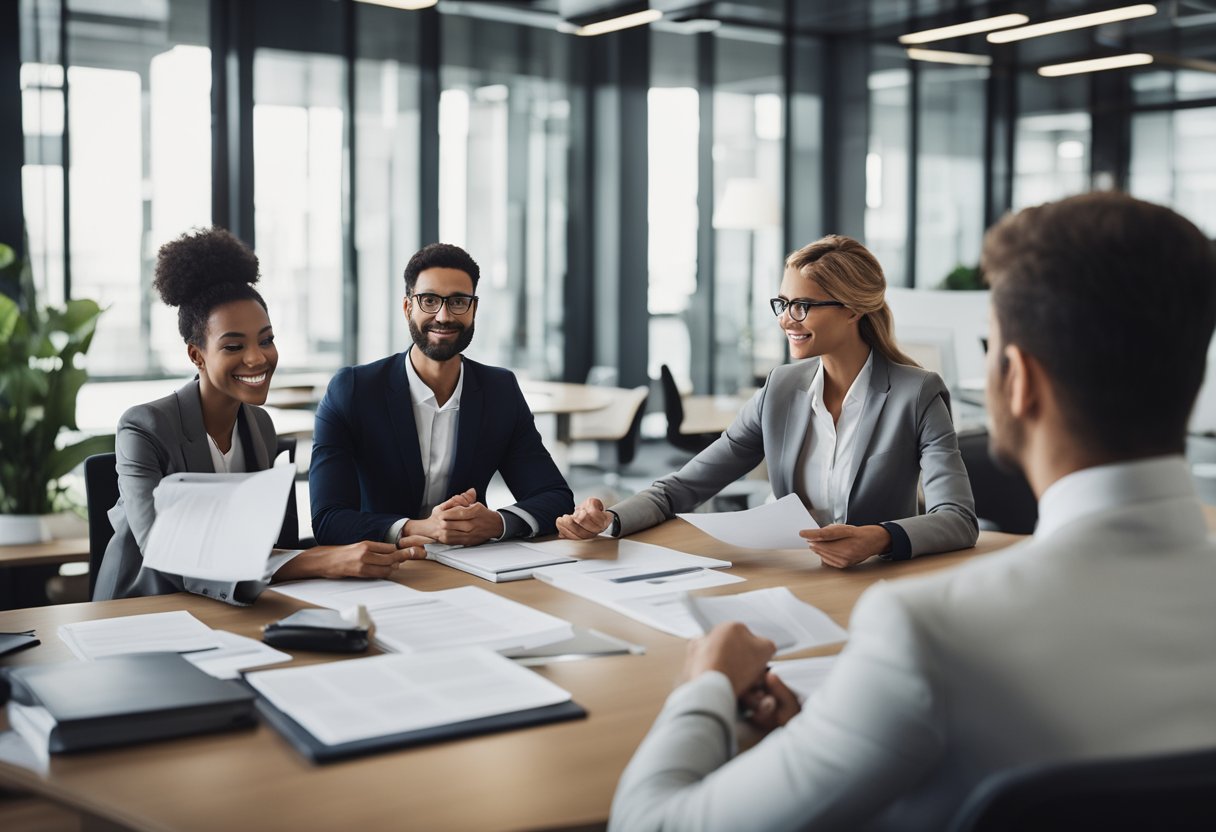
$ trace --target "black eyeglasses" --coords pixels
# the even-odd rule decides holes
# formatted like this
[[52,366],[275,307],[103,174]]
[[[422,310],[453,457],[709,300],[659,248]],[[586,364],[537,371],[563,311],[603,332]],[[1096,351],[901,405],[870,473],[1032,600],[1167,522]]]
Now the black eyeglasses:
[[770,306],[775,316],[779,316],[788,309],[790,317],[795,321],[804,321],[812,308],[831,307],[845,307],[844,303],[835,300],[821,301],[806,299],[797,299],[788,301],[782,298],[771,298]]
[[478,300],[477,296],[458,294],[447,296],[443,296],[431,293],[418,293],[413,296],[421,310],[427,314],[437,314],[445,303],[449,311],[455,315],[463,315],[467,313],[474,303]]

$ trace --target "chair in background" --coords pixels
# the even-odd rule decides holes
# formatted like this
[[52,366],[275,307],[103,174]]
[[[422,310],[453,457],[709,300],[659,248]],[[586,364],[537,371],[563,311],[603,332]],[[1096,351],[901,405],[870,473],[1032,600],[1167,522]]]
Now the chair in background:
[[950,832],[1010,832],[1033,829],[1037,832],[1061,832],[1081,829],[1120,830],[1168,830],[1172,832],[1216,829],[1216,749],[1140,758],[1028,766],[995,773],[984,780],[973,791],[953,818]]
[[999,469],[988,453],[988,433],[984,430],[961,433],[958,438],[960,450],[969,478],[974,497],[976,513],[980,519],[982,528],[1016,534],[1032,534],[1037,522],[1037,501],[1025,477],[1018,473],[1010,473]]
[[108,517],[108,512],[118,501],[119,493],[116,469],[116,457],[114,452],[89,456],[84,463],[84,471],[88,524],[89,558],[88,597],[92,601],[99,568],[107,546],[114,532]]
[[611,394],[611,403],[600,410],[571,414],[571,441],[595,441],[599,449],[599,466],[608,472],[610,480],[619,481],[620,472],[631,463],[636,455],[640,439],[641,425],[650,389],[643,385],[631,389],[602,388]]
[[667,365],[663,364],[660,369],[665,414],[667,419],[667,430],[666,435],[668,442],[677,448],[695,454],[703,450],[719,438],[719,434],[685,434],[680,432],[680,427],[684,420],[684,412],[682,398],[673,376]]

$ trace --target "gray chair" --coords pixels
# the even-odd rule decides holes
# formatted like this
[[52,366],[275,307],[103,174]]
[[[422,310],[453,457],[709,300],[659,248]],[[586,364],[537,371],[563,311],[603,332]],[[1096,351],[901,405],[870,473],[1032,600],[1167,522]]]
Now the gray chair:
[[1216,749],[1139,758],[1028,766],[994,773],[976,787],[953,818],[950,832],[1012,832],[1023,829],[1038,832],[1062,832],[1086,829],[1108,832],[1166,830],[1181,832],[1216,830]]

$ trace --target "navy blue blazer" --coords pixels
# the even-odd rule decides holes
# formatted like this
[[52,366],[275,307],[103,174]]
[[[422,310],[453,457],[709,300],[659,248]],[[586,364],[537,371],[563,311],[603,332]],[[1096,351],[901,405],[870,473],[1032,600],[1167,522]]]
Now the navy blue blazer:
[[[318,544],[334,545],[384,539],[392,525],[403,517],[421,519],[425,480],[405,365],[407,353],[400,353],[366,365],[344,368],[331,381],[317,411],[309,476],[313,531]],[[574,510],[573,494],[543,444],[517,381],[512,372],[465,359],[454,462],[445,495],[450,496],[474,487],[483,502],[492,476],[497,470],[518,502],[514,505],[530,514],[539,525],[538,535],[555,533],[555,519]]]

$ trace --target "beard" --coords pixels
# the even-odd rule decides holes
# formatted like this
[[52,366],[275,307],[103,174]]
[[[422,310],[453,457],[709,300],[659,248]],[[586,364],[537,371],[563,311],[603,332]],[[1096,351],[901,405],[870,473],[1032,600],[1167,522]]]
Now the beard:
[[1024,429],[1010,414],[1005,401],[995,401],[991,395],[988,400],[991,417],[991,422],[989,427],[988,454],[995,465],[1001,472],[1012,475],[1025,476],[1020,461],[1020,452],[1025,443]]
[[[446,361],[463,352],[470,344],[474,334],[474,325],[451,324],[439,325],[433,320],[420,329],[411,317],[407,317],[408,328],[415,345],[429,358],[436,361]],[[433,330],[440,331],[455,331],[459,333],[455,340],[445,343],[434,344],[428,341],[427,333]]]

